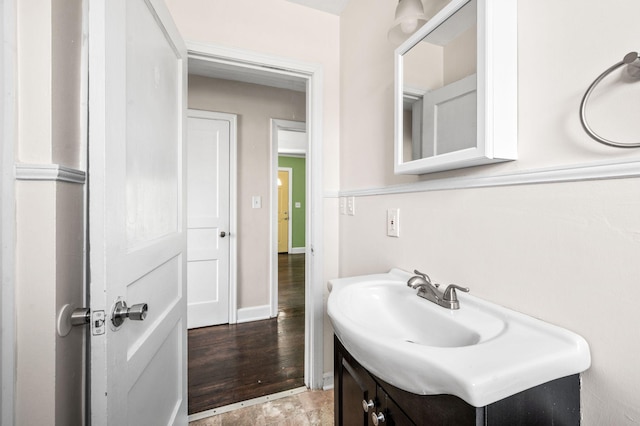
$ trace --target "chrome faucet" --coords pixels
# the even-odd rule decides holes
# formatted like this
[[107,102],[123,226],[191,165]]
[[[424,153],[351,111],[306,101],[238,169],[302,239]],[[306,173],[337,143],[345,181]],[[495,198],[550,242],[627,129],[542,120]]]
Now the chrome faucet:
[[453,310],[459,309],[459,301],[457,297],[456,289],[465,292],[469,292],[469,288],[459,286],[455,284],[448,285],[444,292],[441,293],[438,289],[440,285],[436,283],[433,283],[428,275],[417,270],[414,270],[415,275],[408,280],[407,285],[414,289],[418,289],[417,295],[441,306]]

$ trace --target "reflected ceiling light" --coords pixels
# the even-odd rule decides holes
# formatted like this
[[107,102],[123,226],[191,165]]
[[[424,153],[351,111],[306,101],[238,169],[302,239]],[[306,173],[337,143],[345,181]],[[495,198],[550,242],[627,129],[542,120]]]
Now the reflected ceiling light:
[[428,21],[424,12],[424,8],[421,0],[399,0],[399,3],[396,9],[394,22],[392,27],[388,33],[388,40],[395,45],[399,45]]
[[277,184],[279,187],[282,186],[282,182],[280,178],[277,179]]

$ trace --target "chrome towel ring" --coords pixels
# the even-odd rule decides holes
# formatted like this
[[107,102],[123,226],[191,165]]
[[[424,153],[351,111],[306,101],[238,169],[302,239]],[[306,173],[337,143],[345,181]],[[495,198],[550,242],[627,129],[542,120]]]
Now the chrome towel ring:
[[626,143],[609,140],[600,136],[593,131],[588,124],[586,118],[586,104],[594,88],[608,75],[615,70],[624,65],[629,65],[635,62],[639,57],[637,52],[630,52],[624,56],[623,60],[613,65],[596,78],[587,90],[582,99],[580,106],[580,118],[582,126],[589,136],[595,140],[603,144],[615,147],[626,148],[631,148],[640,147],[640,143]]

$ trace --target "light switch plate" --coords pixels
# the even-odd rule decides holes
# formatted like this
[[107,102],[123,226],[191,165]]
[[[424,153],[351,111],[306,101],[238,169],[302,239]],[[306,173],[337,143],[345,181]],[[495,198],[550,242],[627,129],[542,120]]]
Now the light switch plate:
[[396,208],[392,209],[387,209],[387,235],[391,237],[399,237],[399,209]]
[[261,198],[261,196],[253,196],[252,199],[252,208],[257,209],[262,207]]
[[340,215],[346,215],[347,213],[346,206],[347,202],[346,201],[346,197],[340,197],[339,200],[339,209]]

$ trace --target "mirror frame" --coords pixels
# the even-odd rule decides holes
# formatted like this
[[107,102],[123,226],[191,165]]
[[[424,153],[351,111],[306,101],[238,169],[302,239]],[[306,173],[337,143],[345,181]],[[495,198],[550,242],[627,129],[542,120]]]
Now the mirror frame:
[[[468,167],[517,159],[517,2],[513,0],[453,0],[422,27],[395,50],[394,111],[394,174],[422,174]],[[403,158],[403,55],[464,6],[472,1],[477,1],[477,142],[475,147],[405,162]]]

